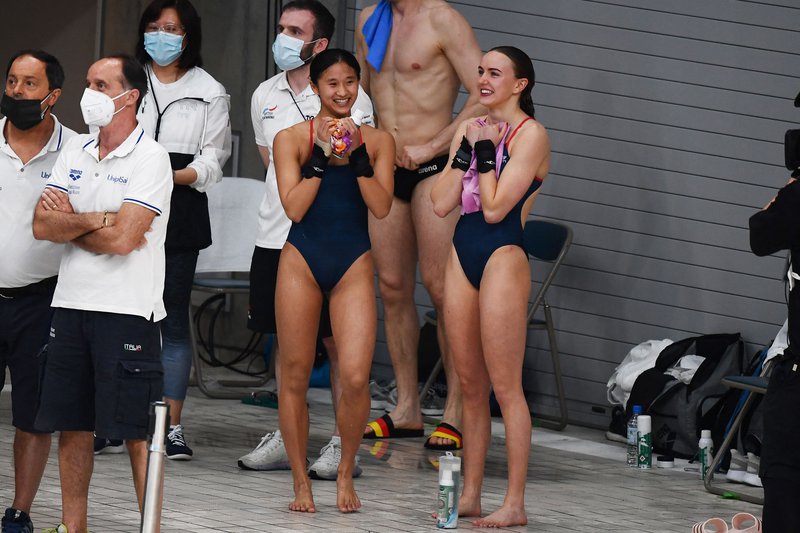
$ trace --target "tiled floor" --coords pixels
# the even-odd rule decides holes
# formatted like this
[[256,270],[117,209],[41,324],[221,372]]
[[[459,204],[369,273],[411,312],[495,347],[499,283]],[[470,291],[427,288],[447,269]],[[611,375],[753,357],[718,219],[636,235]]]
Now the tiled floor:
[[[437,475],[420,439],[363,443],[360,453],[364,474],[355,484],[364,505],[360,513],[344,515],[335,509],[335,482],[317,481],[314,485],[317,514],[309,515],[290,512],[287,508],[292,493],[290,472],[245,472],[236,467],[236,460],[258,443],[264,431],[277,426],[277,411],[228,400],[209,400],[192,389],[184,411],[185,434],[197,457],[192,462],[167,463],[163,526],[163,532],[210,532],[335,531],[339,532],[432,531],[436,529],[430,514],[436,503]],[[728,519],[739,510],[760,515],[760,507],[734,500],[725,500],[705,492],[696,472],[685,472],[682,465],[673,470],[637,471],[624,466],[624,446],[605,441],[600,431],[569,427],[564,433],[535,429],[527,493],[528,527],[513,530],[544,532],[689,532],[694,521],[716,516]],[[126,455],[103,455],[96,459],[90,497],[90,527],[94,533],[137,532],[139,523]],[[60,499],[55,446],[32,514],[38,530],[59,523]],[[11,453],[13,430],[10,425],[10,395],[7,389],[0,396],[0,507],[11,503],[13,480]],[[488,511],[502,503],[506,472],[501,425],[494,423],[495,437],[488,461],[483,506]],[[332,426],[332,408],[321,401],[326,395],[319,390],[312,398],[311,456],[327,442]],[[461,529],[473,529],[466,520],[460,521]]]

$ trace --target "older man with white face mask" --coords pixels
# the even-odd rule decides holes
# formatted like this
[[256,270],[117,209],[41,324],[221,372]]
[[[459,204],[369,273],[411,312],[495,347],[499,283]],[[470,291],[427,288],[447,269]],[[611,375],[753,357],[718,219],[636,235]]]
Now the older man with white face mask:
[[81,107],[85,122],[98,132],[75,137],[62,151],[35,211],[33,230],[35,238],[66,244],[52,305],[55,309],[50,335],[49,349],[44,366],[36,428],[45,431],[60,431],[59,454],[63,509],[61,525],[48,531],[55,533],[87,531],[88,490],[92,472],[94,431],[109,438],[126,440],[140,509],[146,476],[148,413],[150,403],[161,398],[162,376],[158,322],[166,316],[162,299],[165,266],[164,244],[172,187],[172,172],[167,151],[145,134],[136,119],[136,110],[147,88],[145,73],[139,63],[127,55],[104,57],[90,67]]

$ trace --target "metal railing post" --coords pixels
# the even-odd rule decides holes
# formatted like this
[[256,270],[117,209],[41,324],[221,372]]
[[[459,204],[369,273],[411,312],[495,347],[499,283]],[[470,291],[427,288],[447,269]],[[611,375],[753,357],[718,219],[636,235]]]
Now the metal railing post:
[[140,533],[155,533],[160,531],[160,522],[163,500],[163,479],[165,448],[165,440],[169,419],[169,407],[165,402],[157,401],[150,406],[150,431],[151,439],[148,450],[148,457],[144,501],[141,524]]

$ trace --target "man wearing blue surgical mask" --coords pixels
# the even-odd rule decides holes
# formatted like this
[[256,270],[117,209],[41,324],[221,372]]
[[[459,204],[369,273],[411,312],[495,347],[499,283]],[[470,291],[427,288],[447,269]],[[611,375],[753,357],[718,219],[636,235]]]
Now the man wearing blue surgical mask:
[[[291,224],[282,207],[278,193],[275,169],[272,156],[273,141],[279,131],[309,119],[320,111],[319,97],[312,91],[309,82],[309,66],[315,56],[327,48],[334,31],[335,21],[333,15],[318,0],[295,0],[284,5],[278,25],[279,34],[272,46],[273,58],[278,67],[285,71],[263,82],[254,92],[251,103],[251,115],[258,149],[266,170],[266,192],[259,211],[259,230],[250,271],[250,305],[248,326],[252,331],[276,334],[274,303],[279,257],[287,237]],[[289,470],[289,465],[280,430],[267,433],[253,451],[240,458],[238,463],[241,468],[256,470]],[[312,478],[336,480],[341,446],[337,428],[330,442],[321,450],[320,457],[308,468]],[[338,359],[331,331],[326,302],[323,306],[319,335],[330,357],[335,406]],[[353,110],[359,109],[365,117],[361,122],[373,125],[371,100],[360,87]],[[356,464],[353,477],[360,475],[362,469]]]

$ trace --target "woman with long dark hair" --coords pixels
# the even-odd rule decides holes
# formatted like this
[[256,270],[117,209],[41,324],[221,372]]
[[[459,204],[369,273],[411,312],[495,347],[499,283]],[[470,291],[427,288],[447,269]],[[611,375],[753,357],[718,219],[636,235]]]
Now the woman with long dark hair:
[[375,342],[377,316],[374,285],[374,268],[368,231],[367,212],[381,219],[387,215],[391,206],[393,186],[394,144],[391,135],[366,125],[357,126],[358,117],[351,117],[351,110],[358,95],[360,68],[354,56],[345,50],[329,49],[320,53],[310,65],[311,88],[320,96],[321,110],[315,118],[281,131],[276,137],[274,145],[278,190],[284,209],[292,224],[279,264],[275,302],[278,336],[281,340],[279,404],[279,423],[293,475],[295,499],[288,508],[302,512],[315,512],[310,480],[306,468],[306,452],[308,437],[308,412],[306,394],[313,362],[323,293],[328,294],[333,336],[338,349],[340,398],[335,410],[342,443],[337,482],[337,506],[341,512],[354,512],[362,506],[354,488],[352,476],[357,451],[370,408],[369,376]]
[[[464,485],[458,515],[480,517],[472,523],[485,527],[505,527],[527,524],[524,500],[531,432],[530,415],[522,388],[522,371],[527,330],[526,318],[530,284],[530,271],[527,256],[522,247],[523,227],[550,164],[550,143],[544,127],[535,120],[531,92],[535,79],[532,62],[525,53],[515,47],[497,47],[484,55],[479,68],[480,103],[488,109],[487,116],[465,122],[458,129],[451,147],[452,167],[438,178],[431,193],[436,214],[443,217],[459,206],[462,214],[456,227],[445,276],[444,309],[448,337],[463,392]],[[509,478],[506,496],[501,508],[481,519],[481,489],[486,455],[491,436],[489,400],[491,386],[501,408],[505,426]]]
[[170,405],[170,426],[167,445],[167,459],[190,460],[194,451],[186,444],[181,423],[181,414],[187,390],[192,358],[189,318],[190,295],[199,250],[211,245],[211,233],[206,191],[222,179],[222,168],[231,153],[229,98],[224,87],[202,68],[201,49],[202,38],[200,17],[189,0],[153,0],[144,11],[139,23],[136,57],[145,67],[149,89],[136,117],[147,133],[168,150],[172,164],[174,184],[166,242],[166,271],[164,297],[167,316],[161,323],[165,401]]

